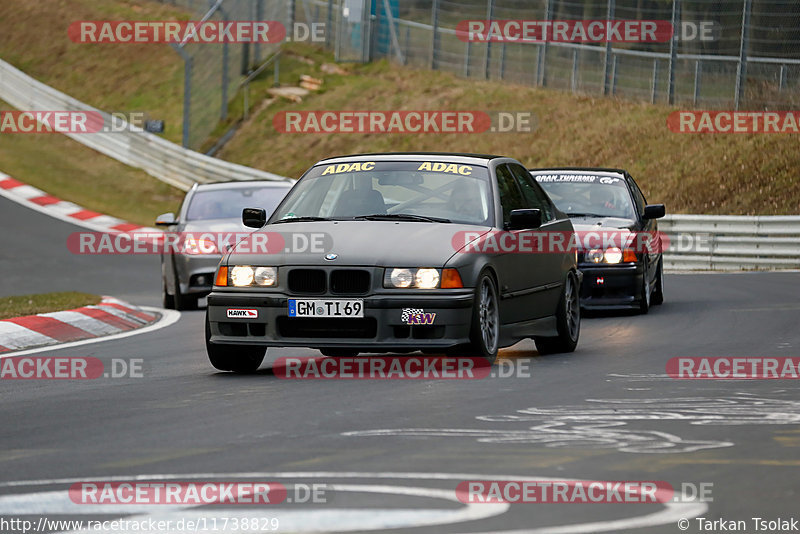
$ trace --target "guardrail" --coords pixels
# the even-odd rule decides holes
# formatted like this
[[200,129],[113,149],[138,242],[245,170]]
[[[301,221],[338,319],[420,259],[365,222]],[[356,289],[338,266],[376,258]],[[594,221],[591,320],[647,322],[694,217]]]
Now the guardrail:
[[[195,183],[205,183],[232,180],[261,180],[290,181],[290,178],[217,159],[185,148],[147,132],[131,131],[127,129],[121,132],[101,132],[90,134],[65,134],[73,139],[95,150],[128,165],[141,169],[158,179],[186,191]],[[98,112],[102,114],[106,125],[111,125],[111,116],[77,100],[32,78],[6,62],[0,60],[0,98],[20,110],[41,111],[75,111]],[[114,118],[115,125],[121,126],[124,122]]]
[[673,270],[721,270],[725,271],[748,270],[800,269],[800,216],[731,216],[685,215],[676,214],[666,217],[659,222],[659,230],[669,236],[670,242],[664,254],[664,267]]

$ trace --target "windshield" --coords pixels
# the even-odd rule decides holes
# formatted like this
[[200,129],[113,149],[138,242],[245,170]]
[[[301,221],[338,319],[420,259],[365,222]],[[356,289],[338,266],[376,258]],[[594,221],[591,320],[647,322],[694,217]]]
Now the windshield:
[[277,210],[270,222],[299,218],[350,219],[378,214],[387,219],[407,215],[403,220],[431,220],[480,225],[492,225],[492,198],[488,178],[488,170],[484,167],[442,162],[419,161],[415,162],[354,162],[318,165],[307,173]]
[[572,217],[589,216],[622,218],[633,219],[635,213],[629,191],[623,178],[611,175],[600,175],[581,173],[544,173],[534,174],[534,177],[561,211]]
[[218,189],[196,192],[191,198],[186,217],[187,220],[231,219],[241,219],[243,209],[249,207],[264,208],[269,215],[280,202],[289,189],[288,183],[286,187],[275,187],[267,186],[248,188],[239,187],[228,189]]

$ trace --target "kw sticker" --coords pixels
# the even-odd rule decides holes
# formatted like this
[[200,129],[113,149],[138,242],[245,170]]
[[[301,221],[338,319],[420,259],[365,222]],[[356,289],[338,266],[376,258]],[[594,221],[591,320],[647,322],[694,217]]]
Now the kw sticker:
[[258,309],[227,309],[227,318],[258,318]]
[[344,172],[351,172],[370,171],[374,169],[375,163],[373,162],[356,162],[352,163],[344,163],[336,165],[330,165],[326,167],[322,174],[322,175],[343,173]]
[[401,320],[405,323],[411,325],[429,325],[434,323],[436,313],[425,313],[423,309],[404,308],[402,311]]
[[450,173],[463,175],[467,176],[472,174],[472,167],[467,165],[448,164],[439,162],[435,163],[429,162],[424,162],[416,169],[419,171],[427,170],[428,171]]

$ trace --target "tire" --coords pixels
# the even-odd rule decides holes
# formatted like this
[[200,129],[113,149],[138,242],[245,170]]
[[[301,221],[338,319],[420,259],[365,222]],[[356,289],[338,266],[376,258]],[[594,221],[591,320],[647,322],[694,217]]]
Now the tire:
[[176,275],[175,280],[175,293],[173,298],[174,300],[174,309],[181,311],[190,310],[196,310],[198,306],[198,297],[189,295],[182,294],[179,281]]
[[205,334],[207,355],[212,366],[221,371],[232,371],[236,373],[247,374],[255,372],[260,366],[266,354],[266,348],[257,346],[247,345],[224,345],[214,344],[210,342],[210,323],[206,315],[205,328]]
[[354,357],[358,355],[358,351],[341,348],[324,348],[319,350],[324,356],[329,357],[336,357],[334,358],[343,357]]
[[162,304],[163,308],[168,309],[175,309],[175,303],[174,296],[169,294],[167,291],[166,281],[162,276]]
[[554,337],[535,336],[534,339],[537,349],[540,354],[566,353],[573,352],[577,346],[580,334],[580,327],[581,313],[579,292],[580,290],[575,273],[570,271],[566,278],[558,305],[556,314],[558,335]]
[[499,344],[500,325],[499,308],[499,300],[495,281],[489,273],[485,271],[479,276],[475,291],[475,301],[473,306],[470,339],[470,343],[466,348],[469,355],[483,358],[491,365],[496,361]]
[[663,288],[663,259],[659,260],[659,265],[656,277],[656,284],[652,294],[651,295],[651,304],[655,305],[659,305],[663,304],[664,297]]
[[647,314],[649,311],[651,299],[650,285],[649,287],[647,268],[643,269],[642,277],[643,281],[642,283],[640,300],[639,301],[639,310],[640,314]]

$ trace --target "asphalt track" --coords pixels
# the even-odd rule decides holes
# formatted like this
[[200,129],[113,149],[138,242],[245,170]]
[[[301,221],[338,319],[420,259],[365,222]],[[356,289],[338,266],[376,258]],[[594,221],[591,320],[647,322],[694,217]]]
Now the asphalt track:
[[[279,531],[472,532],[701,532],[695,519],[682,531],[677,520],[699,514],[709,519],[745,520],[752,533],[751,517],[800,519],[797,500],[800,435],[800,400],[794,380],[686,381],[665,377],[666,360],[676,356],[796,356],[800,341],[800,273],[688,274],[666,277],[666,302],[646,316],[615,314],[584,318],[579,349],[572,355],[539,356],[529,341],[503,351],[493,370],[529,367],[529,375],[472,380],[284,380],[271,373],[272,362],[281,355],[319,356],[315,350],[270,350],[260,372],[252,377],[218,373],[206,362],[203,339],[203,311],[185,312],[177,323],[155,332],[39,354],[143,360],[143,377],[125,379],[10,381],[0,382],[0,518],[107,519],[122,517],[242,517],[249,513],[281,520]],[[66,236],[78,228],[0,199],[2,295],[72,289],[110,294],[141,305],[159,305],[158,258],[145,256],[109,257],[74,256],[66,248]],[[111,506],[100,510],[63,502],[70,483],[92,479],[130,480],[140,474],[180,480],[272,480],[286,484],[326,484],[326,503],[285,503],[253,511],[248,508],[173,510],[158,505],[139,509]],[[453,498],[455,485],[466,479],[657,480],[673,485],[711,483],[713,502],[665,506],[658,504],[463,504]]]

